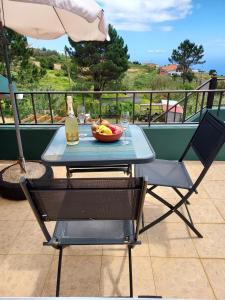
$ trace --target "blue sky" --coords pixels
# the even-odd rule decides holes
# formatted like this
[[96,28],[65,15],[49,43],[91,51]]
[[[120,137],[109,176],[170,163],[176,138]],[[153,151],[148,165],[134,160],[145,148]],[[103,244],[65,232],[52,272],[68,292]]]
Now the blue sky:
[[[168,64],[168,58],[171,54],[172,50],[178,46],[180,42],[187,38],[198,44],[202,44],[205,50],[205,57],[206,63],[199,67],[205,70],[213,68],[217,69],[218,74],[225,74],[225,0],[124,0],[98,0],[99,4],[104,8],[107,21],[114,25],[118,32],[123,38],[128,47],[131,61],[136,60],[143,62],[153,62],[161,64]],[[29,44],[35,47],[44,47],[61,51],[68,42],[66,37],[51,41],[45,41],[29,39]]]

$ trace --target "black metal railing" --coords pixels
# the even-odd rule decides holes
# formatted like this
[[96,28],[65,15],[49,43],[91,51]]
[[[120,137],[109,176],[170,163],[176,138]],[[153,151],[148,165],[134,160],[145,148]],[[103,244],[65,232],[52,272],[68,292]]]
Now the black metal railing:
[[[110,119],[112,122],[119,123],[121,112],[126,110],[130,112],[131,123],[140,124],[149,124],[154,123],[161,124],[186,123],[201,120],[205,108],[212,108],[216,110],[216,114],[219,115],[222,109],[225,108],[225,89],[210,89],[210,80],[195,90],[170,90],[126,91],[102,91],[98,92],[90,91],[47,91],[25,92],[15,93],[15,97],[18,115],[20,124],[35,125],[41,124],[43,125],[54,124],[59,125],[64,122],[66,114],[66,97],[72,94],[74,101],[74,108],[76,112],[79,105],[84,105],[87,113],[90,115],[90,119],[105,118]],[[6,93],[0,93],[6,95],[0,102],[0,124],[13,124],[13,117],[11,105]],[[203,88],[208,84],[208,89]],[[171,102],[171,100],[176,100],[176,102]]]

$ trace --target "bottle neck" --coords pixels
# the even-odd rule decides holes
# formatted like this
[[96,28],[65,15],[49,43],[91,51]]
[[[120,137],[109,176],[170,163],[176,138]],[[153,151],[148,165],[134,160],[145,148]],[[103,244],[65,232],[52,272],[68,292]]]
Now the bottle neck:
[[72,106],[68,106],[67,114],[69,115],[73,115],[74,116],[73,106],[72,108]]
[[67,100],[67,115],[70,116],[74,116],[74,112],[73,107],[72,98],[68,97]]

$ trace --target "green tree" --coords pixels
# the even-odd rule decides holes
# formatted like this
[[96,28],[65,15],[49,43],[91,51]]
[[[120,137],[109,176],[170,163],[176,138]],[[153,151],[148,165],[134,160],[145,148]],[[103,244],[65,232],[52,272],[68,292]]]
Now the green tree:
[[209,75],[212,76],[217,75],[217,71],[215,69],[211,69],[209,72]]
[[169,58],[169,62],[178,64],[180,68],[183,73],[183,81],[184,83],[186,79],[191,78],[190,71],[190,67],[197,64],[202,64],[206,62],[202,59],[204,55],[204,49],[202,45],[195,45],[197,44],[191,42],[187,39],[180,43],[180,44],[177,49],[173,49],[171,57]]
[[[28,43],[26,37],[15,32],[9,29],[4,28],[5,34],[7,39],[9,52],[9,58],[11,66],[13,70],[21,66],[22,68],[26,67],[29,61],[29,59],[32,55],[33,53],[32,49],[28,47]],[[5,70],[3,66],[4,62],[4,56],[2,51],[3,51],[2,47],[0,47],[0,53],[2,65],[0,68],[3,72],[3,75],[6,75]]]
[[47,72],[46,69],[38,67],[30,62],[25,66],[27,67],[23,68],[20,68],[15,79],[21,85],[26,85],[33,86],[33,87],[37,86],[40,79],[45,76]]
[[100,91],[105,89],[110,86],[111,83],[121,81],[124,74],[128,68],[128,60],[129,58],[128,49],[124,42],[123,38],[118,35],[116,30],[109,24],[109,31],[110,41],[98,42],[99,41],[83,42],[75,42],[70,39],[69,40],[71,47],[67,51],[78,67],[78,74],[85,76],[93,83],[95,91]]
[[190,70],[186,71],[188,72],[183,72],[181,76],[182,76],[184,83],[187,79],[188,82],[192,82],[192,81],[195,77],[194,73]]
[[[46,70],[42,67],[40,68],[31,63],[31,57],[33,57],[35,51],[31,48],[29,48],[28,43],[26,37],[15,32],[9,29],[4,28],[5,34],[8,44],[8,51],[11,69],[12,78],[16,81],[19,86],[28,85],[32,85],[33,86],[37,85],[39,80],[46,74]],[[3,50],[0,46],[0,55],[1,59],[0,66],[0,73],[6,76],[6,70],[4,67],[4,59]],[[53,51],[52,55],[56,55],[58,53]]]

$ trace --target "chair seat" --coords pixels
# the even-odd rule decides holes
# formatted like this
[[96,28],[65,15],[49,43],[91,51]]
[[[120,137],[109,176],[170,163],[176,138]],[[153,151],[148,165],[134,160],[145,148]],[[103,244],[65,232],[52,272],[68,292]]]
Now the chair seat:
[[145,180],[147,180],[148,184],[155,185],[173,187],[187,189],[191,189],[193,185],[192,181],[187,171],[183,162],[163,160],[154,160],[153,162],[146,164],[135,165],[135,173],[136,177],[145,177]]
[[128,220],[109,220],[111,221],[103,220],[77,220],[73,221],[57,221],[53,236],[48,245],[53,245],[56,241],[61,245],[87,245],[94,244],[98,245],[109,244],[122,244],[131,242],[134,242],[134,227],[132,221]]

